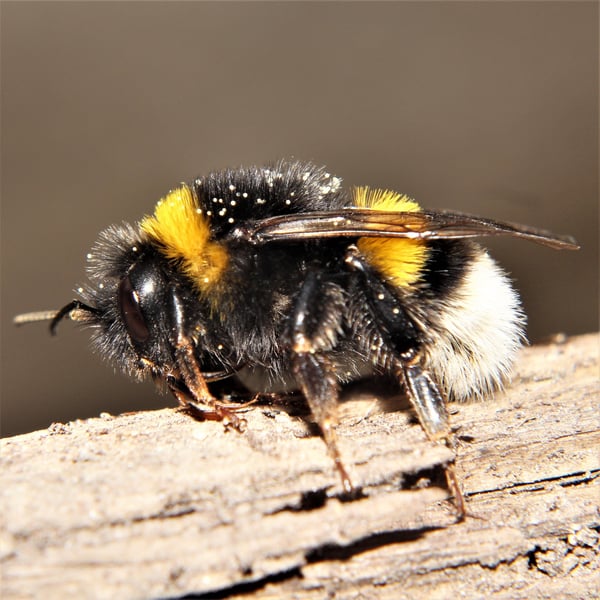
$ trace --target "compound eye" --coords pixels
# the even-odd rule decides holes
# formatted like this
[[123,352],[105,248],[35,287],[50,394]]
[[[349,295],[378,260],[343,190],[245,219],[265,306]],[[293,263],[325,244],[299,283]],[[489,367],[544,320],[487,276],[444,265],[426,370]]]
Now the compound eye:
[[118,293],[118,302],[121,315],[127,331],[134,342],[141,343],[145,342],[149,338],[150,333],[139,304],[139,299],[137,294],[133,288],[129,277],[125,277],[119,284]]

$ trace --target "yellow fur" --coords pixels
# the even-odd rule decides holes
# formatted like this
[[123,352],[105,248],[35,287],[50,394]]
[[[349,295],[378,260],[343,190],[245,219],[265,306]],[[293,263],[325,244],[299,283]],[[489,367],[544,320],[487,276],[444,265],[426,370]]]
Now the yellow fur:
[[202,293],[210,292],[218,282],[228,262],[227,251],[219,244],[210,240],[209,221],[200,213],[191,190],[188,186],[183,185],[172,191],[164,198],[159,201],[155,209],[154,215],[145,217],[140,224],[141,229],[162,248],[164,255],[170,259],[180,261],[184,271],[191,279]]
[[[427,259],[427,247],[424,240],[399,238],[382,238],[366,237],[358,239],[358,247],[370,264],[378,270],[394,285],[398,287],[408,286],[417,280]],[[353,198],[355,206],[383,211],[404,212],[415,212],[420,211],[419,205],[407,196],[393,191],[360,187],[354,190]]]

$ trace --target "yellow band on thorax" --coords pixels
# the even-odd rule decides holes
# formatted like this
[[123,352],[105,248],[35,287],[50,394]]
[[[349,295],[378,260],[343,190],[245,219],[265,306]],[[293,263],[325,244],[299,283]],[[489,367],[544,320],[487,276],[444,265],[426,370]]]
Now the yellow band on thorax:
[[210,228],[208,220],[202,213],[196,202],[192,190],[185,184],[171,192],[157,203],[154,215],[145,217],[140,224],[141,229],[157,244],[168,259],[181,262],[182,270],[193,282],[200,292],[209,292],[219,282],[228,262],[228,256],[225,248],[220,244],[210,239]]

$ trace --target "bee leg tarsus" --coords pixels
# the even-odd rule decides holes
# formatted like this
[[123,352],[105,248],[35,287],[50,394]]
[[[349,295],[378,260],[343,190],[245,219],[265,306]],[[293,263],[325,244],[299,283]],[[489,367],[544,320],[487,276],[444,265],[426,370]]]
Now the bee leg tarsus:
[[236,414],[236,408],[224,404],[212,395],[200,368],[195,353],[195,347],[190,339],[180,334],[178,337],[176,346],[178,361],[185,386],[178,385],[174,380],[168,383],[172,391],[184,409],[195,418],[202,420],[222,421],[226,431],[232,429],[241,433],[245,431],[247,426],[246,419]]
[[339,389],[334,366],[329,357],[329,353],[335,345],[336,337],[340,329],[344,305],[343,291],[335,284],[324,280],[311,271],[307,277],[300,292],[294,311],[291,330],[292,350],[292,368],[295,378],[307,401],[312,414],[320,428],[329,454],[340,476],[345,493],[352,494],[354,487],[342,460],[338,445],[336,432]]
[[342,485],[345,491],[351,493],[353,489],[351,480],[343,464],[337,441],[336,433],[338,394],[337,381],[331,365],[326,356],[313,352],[297,352],[294,357],[293,368],[296,379],[304,394],[312,414],[320,429],[329,454],[341,478]]
[[234,430],[242,434],[247,428],[247,420],[236,413],[236,409],[232,409],[220,406],[216,401],[213,406],[204,406],[190,399],[182,401],[180,398],[181,405],[176,410],[184,412],[193,418],[199,421],[217,421],[222,422],[226,431]]
[[[421,365],[421,357],[416,350],[411,350],[403,354],[399,363],[398,374],[406,390],[411,403],[418,417],[420,423],[428,438],[434,442],[441,443],[452,449],[455,447],[453,435],[451,431],[445,399],[439,387]],[[449,490],[453,495],[459,521],[463,521],[467,514],[464,496],[453,463],[445,467],[446,478]]]
[[448,464],[445,469],[446,480],[448,485],[449,490],[453,493],[457,516],[457,522],[461,522],[465,520],[467,513],[466,503],[455,468],[454,464]]
[[320,428],[329,454],[339,475],[345,493],[352,494],[355,489],[343,462],[338,443],[336,431],[337,421],[338,390],[337,383],[332,367],[326,357],[313,353],[297,353],[294,362],[294,372],[306,398],[313,416]]
[[224,425],[226,431],[230,430],[234,430],[240,433],[244,433],[247,428],[247,420],[236,413],[235,409],[230,409],[217,406],[215,411]]
[[337,442],[337,438],[335,428],[335,424],[326,419],[321,428],[328,451],[334,462],[335,467],[341,479],[343,489],[346,494],[351,495],[355,494],[355,488],[349,475],[343,463]]

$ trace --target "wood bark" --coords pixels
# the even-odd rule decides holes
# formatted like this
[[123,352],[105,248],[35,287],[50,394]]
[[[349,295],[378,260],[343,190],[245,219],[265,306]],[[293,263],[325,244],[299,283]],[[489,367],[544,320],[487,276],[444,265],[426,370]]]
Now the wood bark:
[[487,402],[450,405],[457,438],[456,468],[466,494],[470,516],[459,524],[443,483],[443,468],[454,456],[448,449],[428,442],[401,397],[385,397],[364,384],[349,391],[340,411],[339,439],[346,466],[364,494],[351,502],[345,498],[323,443],[306,419],[278,405],[256,405],[244,413],[249,425],[246,433],[225,432],[222,423],[196,421],[172,409],[77,421],[1,441],[0,565],[2,570],[1,598],[312,598],[435,598],[491,596],[495,598],[597,598],[600,588],[600,386],[599,335],[594,334],[523,349],[511,387]]

